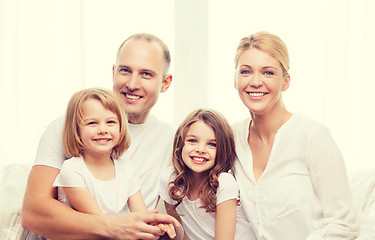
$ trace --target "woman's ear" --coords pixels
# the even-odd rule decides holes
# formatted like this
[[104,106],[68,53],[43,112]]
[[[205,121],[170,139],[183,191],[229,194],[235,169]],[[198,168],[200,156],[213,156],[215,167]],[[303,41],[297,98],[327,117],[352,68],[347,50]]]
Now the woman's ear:
[[288,73],[284,78],[284,83],[282,87],[282,91],[285,91],[289,88],[290,84],[290,76]]

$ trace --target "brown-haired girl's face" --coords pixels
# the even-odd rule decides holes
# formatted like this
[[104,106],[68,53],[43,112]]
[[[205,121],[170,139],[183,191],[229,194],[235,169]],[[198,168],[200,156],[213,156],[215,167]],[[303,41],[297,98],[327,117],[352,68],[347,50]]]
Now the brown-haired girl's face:
[[239,58],[236,73],[235,86],[242,101],[250,111],[256,114],[262,114],[267,113],[270,109],[274,109],[275,106],[281,106],[282,97],[282,91],[285,91],[289,86],[289,75],[284,77],[281,65],[279,61],[267,53],[255,48],[251,48],[242,52]]
[[84,156],[90,155],[97,156],[101,155],[109,157],[113,148],[118,144],[120,136],[120,127],[119,120],[116,114],[109,110],[104,107],[102,103],[98,100],[94,99],[88,99],[82,104],[83,116],[83,124],[79,127],[81,141],[83,142],[84,146],[83,150],[84,152]]
[[182,158],[185,165],[195,173],[200,174],[212,169],[215,163],[216,153],[216,137],[214,131],[211,127],[201,120],[199,120],[190,125],[190,126],[185,137],[184,144],[182,151]]

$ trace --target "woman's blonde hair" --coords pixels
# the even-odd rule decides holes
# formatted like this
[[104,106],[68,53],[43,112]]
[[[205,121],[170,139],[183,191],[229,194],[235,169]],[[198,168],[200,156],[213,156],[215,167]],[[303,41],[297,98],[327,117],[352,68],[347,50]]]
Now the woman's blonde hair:
[[259,50],[263,51],[269,54],[280,62],[283,71],[283,75],[286,76],[289,71],[289,57],[287,48],[284,42],[277,36],[273,34],[266,32],[258,32],[241,39],[236,51],[235,62],[235,66],[237,69],[239,58],[243,51],[251,48],[255,48]]
[[199,197],[202,202],[202,208],[205,208],[207,212],[216,212],[216,195],[219,184],[218,179],[219,174],[231,170],[233,162],[236,157],[234,138],[232,130],[226,119],[219,113],[213,110],[207,109],[198,109],[189,114],[176,131],[174,141],[172,162],[177,172],[177,176],[175,180],[169,184],[169,193],[170,197],[178,202],[174,207],[176,207],[181,203],[183,198],[189,194],[193,181],[192,171],[187,167],[182,158],[182,150],[184,146],[186,136],[192,124],[198,121],[202,121],[212,128],[215,134],[216,142],[216,155],[214,167],[207,171],[207,178],[200,184]]
[[112,149],[111,155],[112,159],[118,159],[130,145],[130,136],[128,132],[128,124],[127,117],[121,102],[115,93],[109,90],[98,88],[90,88],[78,92],[73,95],[69,101],[66,113],[63,136],[63,147],[65,155],[69,158],[82,156],[83,150],[83,144],[80,138],[79,130],[83,123],[83,103],[89,99],[94,99],[100,101],[106,109],[110,110],[118,117],[120,130],[120,136],[118,144]]

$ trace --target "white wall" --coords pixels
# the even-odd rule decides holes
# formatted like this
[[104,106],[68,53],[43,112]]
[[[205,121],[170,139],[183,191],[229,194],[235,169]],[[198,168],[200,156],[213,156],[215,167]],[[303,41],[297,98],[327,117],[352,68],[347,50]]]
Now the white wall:
[[375,97],[372,93],[375,83],[371,69],[375,52],[375,2],[368,0],[320,0],[312,1],[284,0],[251,1],[245,0],[225,1],[221,0],[161,1],[144,0],[138,1],[111,0],[107,1],[89,0],[69,0],[65,1],[45,0],[0,0],[0,119],[1,137],[0,144],[1,164],[33,161],[39,139],[47,124],[65,111],[67,101],[74,92],[82,88],[98,86],[112,88],[111,69],[118,47],[125,38],[136,32],[149,32],[158,36],[168,44],[172,54],[171,72],[174,76],[171,88],[162,96],[153,113],[176,126],[193,109],[199,107],[210,107],[221,111],[231,123],[249,115],[233,88],[234,66],[233,61],[235,49],[240,38],[257,31],[265,30],[278,35],[285,41],[289,49],[291,64],[291,87],[283,96],[289,110],[300,112],[327,125],[343,153],[350,174],[360,170],[375,167],[375,160],[370,151],[375,145],[374,109]]

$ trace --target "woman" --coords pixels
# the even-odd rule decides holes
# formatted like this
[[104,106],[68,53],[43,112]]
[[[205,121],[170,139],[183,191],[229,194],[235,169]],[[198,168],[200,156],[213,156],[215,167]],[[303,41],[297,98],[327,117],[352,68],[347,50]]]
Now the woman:
[[356,239],[358,226],[356,210],[353,205],[348,183],[344,161],[340,152],[327,129],[323,126],[298,114],[289,112],[284,105],[282,98],[282,92],[288,89],[290,83],[288,51],[285,45],[279,37],[265,32],[259,32],[242,39],[237,49],[235,60],[236,73],[235,78],[235,86],[242,101],[249,110],[250,118],[236,124],[233,127],[238,158],[234,164],[235,175],[239,185],[241,202],[249,220],[256,231],[260,239]]

